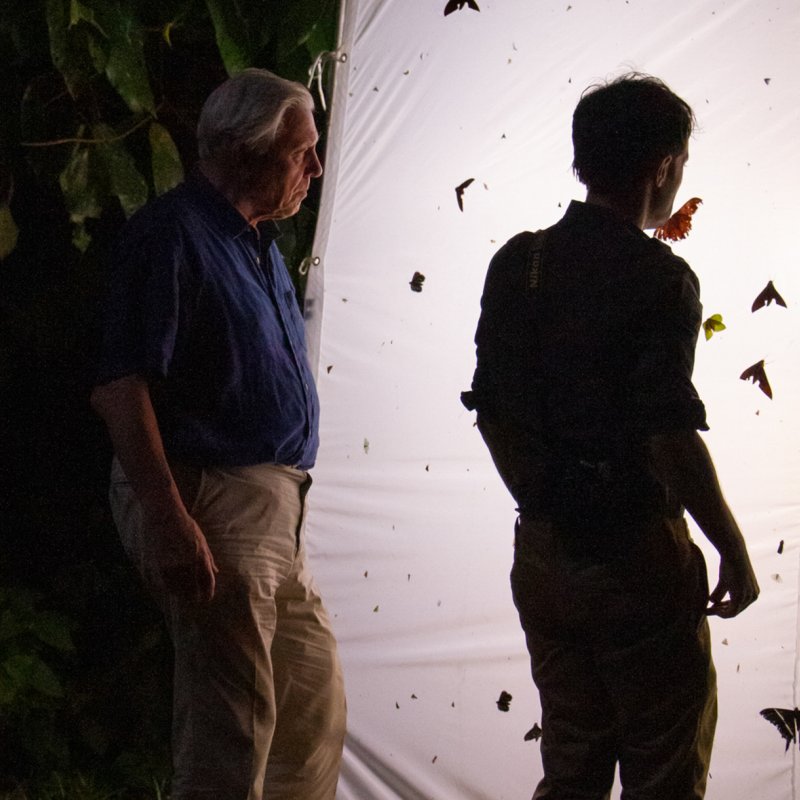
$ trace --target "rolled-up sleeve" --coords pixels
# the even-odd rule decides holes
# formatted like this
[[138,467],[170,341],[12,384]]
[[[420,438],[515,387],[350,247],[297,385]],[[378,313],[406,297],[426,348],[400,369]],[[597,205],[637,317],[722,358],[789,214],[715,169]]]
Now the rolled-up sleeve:
[[696,344],[701,324],[702,310],[699,294],[699,283],[694,273],[681,261],[681,266],[672,265],[662,290],[645,311],[640,331],[633,335],[641,335],[642,343],[630,380],[632,423],[642,434],[651,435],[686,429],[708,430],[705,408],[692,382]]

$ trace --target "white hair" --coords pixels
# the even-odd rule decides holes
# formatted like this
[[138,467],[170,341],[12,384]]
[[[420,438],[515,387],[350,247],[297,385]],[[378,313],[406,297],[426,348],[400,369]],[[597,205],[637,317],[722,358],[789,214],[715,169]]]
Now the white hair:
[[204,161],[229,158],[238,154],[262,154],[268,151],[276,139],[287,111],[298,108],[314,111],[313,97],[302,84],[282,78],[264,69],[248,68],[230,78],[214,90],[205,102],[200,115],[197,131],[199,156]]

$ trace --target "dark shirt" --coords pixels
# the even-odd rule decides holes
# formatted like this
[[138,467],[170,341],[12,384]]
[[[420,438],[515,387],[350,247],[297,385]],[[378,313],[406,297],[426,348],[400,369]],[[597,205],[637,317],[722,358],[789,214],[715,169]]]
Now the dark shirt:
[[273,222],[260,223],[257,232],[201,174],[195,173],[184,183],[143,208],[127,223],[113,251],[110,288],[104,304],[104,337],[96,380],[99,385],[136,373],[147,379],[167,456],[194,464],[226,466],[273,462],[309,469],[314,463],[318,446],[318,398],[307,358],[303,321],[292,283],[275,241],[279,231]]
[[[487,420],[495,421],[524,448],[531,447],[550,467],[553,461],[615,466],[625,481],[642,469],[646,440],[651,435],[686,429],[706,429],[705,410],[692,383],[694,352],[701,321],[698,280],[687,264],[662,243],[603,208],[573,201],[562,220],[545,233],[541,269],[533,295],[530,288],[530,234],[514,237],[493,258],[487,276],[476,337],[477,363],[472,390],[465,402]],[[536,493],[536,487],[528,485],[523,493]]]

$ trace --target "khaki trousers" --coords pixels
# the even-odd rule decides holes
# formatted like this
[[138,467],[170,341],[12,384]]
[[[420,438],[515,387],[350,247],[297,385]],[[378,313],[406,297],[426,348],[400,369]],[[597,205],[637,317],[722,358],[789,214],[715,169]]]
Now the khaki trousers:
[[173,723],[173,800],[333,800],[336,788],[345,731],[345,701],[341,668],[329,620],[306,564],[303,531],[304,498],[311,480],[304,471],[276,465],[197,469],[172,465],[184,502],[206,536],[219,570],[215,598],[209,603],[195,603],[166,593],[160,586],[152,562],[152,550],[139,505],[119,465],[114,463],[110,493],[112,509],[125,548],[163,608],[175,653]]
[[540,695],[542,710],[541,752],[544,774],[532,800],[608,800],[618,763],[624,800],[700,800],[704,796],[716,721],[716,679],[710,651],[709,629],[704,612],[709,595],[703,555],[690,540],[684,519],[655,518],[636,532],[614,558],[581,557],[574,541],[550,521],[521,519],[517,529],[512,589],[531,657],[532,674]]

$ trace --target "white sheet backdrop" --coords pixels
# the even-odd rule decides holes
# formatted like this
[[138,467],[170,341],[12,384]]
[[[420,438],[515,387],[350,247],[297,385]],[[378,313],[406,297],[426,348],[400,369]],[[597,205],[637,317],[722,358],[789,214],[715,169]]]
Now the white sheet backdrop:
[[[310,276],[307,312],[323,407],[322,446],[310,500],[308,533],[313,564],[338,634],[349,694],[350,728],[338,798],[344,800],[528,799],[541,772],[537,743],[522,740],[540,713],[508,585],[514,511],[458,393],[469,386],[475,358],[472,340],[486,267],[493,252],[516,231],[550,225],[582,190],[571,174],[570,120],[580,93],[588,84],[633,68],[660,76],[692,104],[701,119],[678,203],[696,195],[703,199],[690,238],[673,246],[700,274],[706,313],[722,313],[728,329],[699,344],[695,380],[707,405],[712,429],[706,436],[729,499],[748,537],[762,589],[761,600],[736,621],[712,621],[721,708],[708,800],[783,800],[797,797],[797,747],[785,754],[782,740],[757,712],[765,706],[794,707],[798,702],[797,634],[800,452],[798,342],[800,286],[796,248],[800,85],[800,8],[797,3],[744,0],[560,0],[479,0],[480,13],[466,8],[444,17],[445,0],[346,0],[336,85],[321,218],[315,252],[321,261]],[[775,393],[772,402],[738,375],[763,357]],[[790,306],[750,312],[750,303],[771,278]],[[472,177],[460,212],[453,188]],[[503,689],[514,696],[507,714],[494,704]],[[421,294],[408,287],[415,270],[427,276]],[[702,540],[713,581],[718,560]]]

